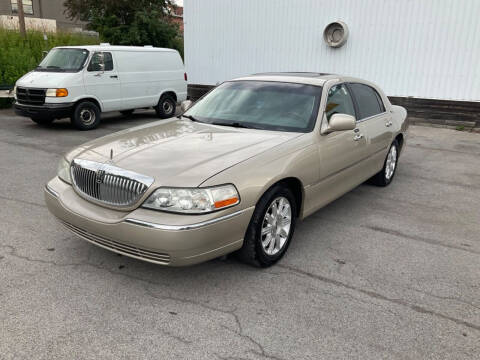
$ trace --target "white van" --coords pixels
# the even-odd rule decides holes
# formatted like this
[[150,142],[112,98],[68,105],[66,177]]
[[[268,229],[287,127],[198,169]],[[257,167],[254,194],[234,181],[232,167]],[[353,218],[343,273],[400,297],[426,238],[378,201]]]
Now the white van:
[[36,68],[19,79],[15,86],[15,109],[17,114],[29,117],[35,122],[41,124],[48,124],[57,119],[70,117],[72,122],[78,129],[88,130],[99,126],[102,112],[119,111],[125,115],[131,114],[135,109],[153,107],[161,119],[174,116],[177,103],[185,100],[187,95],[187,79],[182,60],[177,50],[151,47],[110,46],[108,43],[94,46],[69,46],[53,48]]

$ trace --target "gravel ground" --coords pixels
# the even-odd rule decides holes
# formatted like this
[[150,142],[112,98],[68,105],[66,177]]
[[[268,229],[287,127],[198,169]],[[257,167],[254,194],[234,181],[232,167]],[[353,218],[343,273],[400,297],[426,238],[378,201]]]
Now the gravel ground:
[[88,132],[75,131],[68,122],[56,122],[51,128],[43,128],[8,111],[1,111],[0,120],[0,359],[359,359],[479,359],[480,344],[480,135],[451,130],[412,126],[406,149],[402,155],[394,182],[387,189],[362,185],[300,223],[288,253],[276,266],[260,271],[229,258],[186,268],[167,268],[119,256],[90,244],[69,233],[48,213],[43,200],[43,186],[55,173],[58,160],[67,150],[88,140],[118,130],[156,120],[153,112],[140,112],[127,119],[115,114],[109,115],[100,129]]

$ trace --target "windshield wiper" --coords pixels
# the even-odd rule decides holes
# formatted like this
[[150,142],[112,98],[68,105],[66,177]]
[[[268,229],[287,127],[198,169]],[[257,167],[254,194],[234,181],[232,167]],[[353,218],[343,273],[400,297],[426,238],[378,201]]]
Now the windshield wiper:
[[237,128],[254,128],[256,127],[250,126],[249,126],[242,124],[238,122],[213,122],[210,124],[214,125],[223,126],[229,126]]
[[184,117],[192,121],[197,122],[203,122],[199,120],[194,117],[195,116],[189,115],[180,115],[176,117],[180,119],[182,117]]

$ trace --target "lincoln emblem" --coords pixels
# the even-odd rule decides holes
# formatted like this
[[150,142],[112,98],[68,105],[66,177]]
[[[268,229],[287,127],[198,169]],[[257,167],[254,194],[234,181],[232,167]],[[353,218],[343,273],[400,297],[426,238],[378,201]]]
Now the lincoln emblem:
[[104,178],[105,174],[105,171],[103,170],[98,170],[96,173],[96,183],[100,184],[103,183]]

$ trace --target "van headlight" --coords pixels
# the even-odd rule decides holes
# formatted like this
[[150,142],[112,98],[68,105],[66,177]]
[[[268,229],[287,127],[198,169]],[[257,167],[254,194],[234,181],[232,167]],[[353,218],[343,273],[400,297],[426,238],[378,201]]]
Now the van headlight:
[[68,90],[65,88],[51,88],[46,90],[46,96],[49,97],[64,97],[68,96]]
[[62,158],[59,163],[58,165],[57,172],[57,176],[63,181],[69,184],[71,184],[72,183],[70,173],[70,163],[64,158]]
[[207,213],[227,208],[239,204],[240,200],[239,194],[233,184],[229,184],[219,186],[204,188],[175,188],[163,187],[158,189],[152,193],[142,206],[146,208],[170,212],[196,214]]

